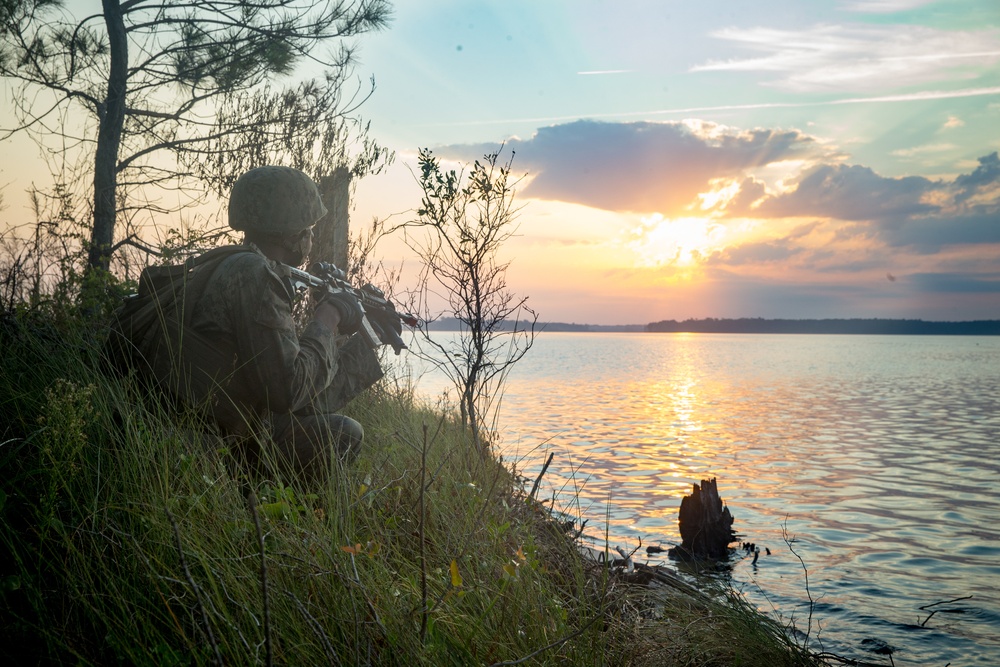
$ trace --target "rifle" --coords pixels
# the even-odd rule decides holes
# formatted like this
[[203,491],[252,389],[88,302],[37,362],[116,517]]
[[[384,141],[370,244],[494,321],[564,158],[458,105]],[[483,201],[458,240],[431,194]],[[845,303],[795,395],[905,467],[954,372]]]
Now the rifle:
[[324,262],[314,262],[307,272],[294,267],[289,267],[290,274],[293,286],[296,290],[315,289],[333,292],[346,292],[352,295],[361,303],[363,312],[358,333],[373,350],[382,344],[390,344],[397,355],[407,347],[400,336],[403,323],[412,328],[419,326],[419,319],[410,313],[397,313],[393,303],[385,298],[384,291],[369,283],[357,289],[347,281],[345,272],[333,264]]

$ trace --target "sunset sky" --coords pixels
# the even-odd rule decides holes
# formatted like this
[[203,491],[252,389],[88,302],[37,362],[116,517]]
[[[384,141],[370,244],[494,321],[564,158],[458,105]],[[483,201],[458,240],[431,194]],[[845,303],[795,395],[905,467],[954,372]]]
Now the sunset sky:
[[[373,218],[411,219],[420,197],[412,171],[418,147],[430,148],[450,165],[467,163],[501,146],[515,151],[514,171],[525,175],[518,191],[520,232],[506,247],[511,289],[528,296],[541,320],[615,325],[704,317],[1000,319],[1000,4],[995,0],[676,1],[672,0],[422,0],[397,3],[389,29],[358,39],[361,81],[373,75],[378,89],[360,110],[374,138],[398,154],[390,171],[359,183],[352,220],[361,227]],[[0,220],[10,220],[32,167],[22,144],[5,143],[0,171],[7,207]],[[410,262],[410,252],[391,240],[380,248],[387,263]]]
[[542,320],[618,324],[696,317],[866,317],[948,319],[1000,319],[1000,5],[994,0],[873,0],[817,2],[546,1],[430,0],[398,4],[391,28],[361,41],[359,75],[375,75],[378,90],[362,110],[378,140],[397,151],[398,161],[390,173],[360,183],[355,220],[409,214],[419,197],[411,171],[417,147],[429,147],[440,157],[467,163],[500,146],[515,150],[514,170],[526,174],[518,195],[523,206],[518,237],[510,243],[510,284],[538,310]]

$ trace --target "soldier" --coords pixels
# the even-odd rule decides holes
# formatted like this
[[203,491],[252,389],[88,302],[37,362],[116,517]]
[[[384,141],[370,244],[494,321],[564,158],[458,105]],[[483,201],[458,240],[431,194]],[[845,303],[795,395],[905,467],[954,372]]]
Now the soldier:
[[292,313],[294,293],[287,268],[301,264],[311,251],[314,224],[327,213],[316,184],[300,170],[267,165],[250,171],[239,178],[232,190],[228,207],[229,226],[244,233],[243,245],[214,249],[182,266],[183,298],[172,295],[173,308],[160,305],[150,333],[133,323],[118,323],[135,356],[146,363],[135,364],[184,407],[203,411],[223,436],[234,436],[247,463],[254,468],[272,461],[315,477],[327,470],[333,456],[351,460],[360,447],[364,434],[361,423],[335,412],[383,375],[376,355],[354,335],[363,317],[362,305],[349,292],[329,293],[316,304],[312,319],[299,334]]

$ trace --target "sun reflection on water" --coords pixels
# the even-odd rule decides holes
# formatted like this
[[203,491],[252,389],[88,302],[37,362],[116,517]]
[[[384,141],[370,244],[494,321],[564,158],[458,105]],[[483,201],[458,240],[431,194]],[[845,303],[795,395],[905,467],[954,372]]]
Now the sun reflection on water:
[[790,554],[781,534],[787,530],[808,563],[810,583],[831,627],[824,632],[829,641],[871,631],[874,624],[889,642],[914,643],[906,629],[923,605],[975,591],[976,601],[955,632],[939,630],[933,646],[921,646],[921,656],[942,665],[957,657],[1000,665],[1000,532],[994,520],[1000,513],[996,484],[1000,471],[1000,340],[939,340],[929,337],[744,336],[547,334],[512,374],[501,417],[504,455],[533,480],[550,450],[556,456],[545,477],[541,497],[552,499],[556,507],[587,520],[594,547],[602,548],[606,525],[611,548],[677,544],[677,509],[694,482],[714,477],[736,520],[735,529],[773,552],[753,568],[747,558],[735,560],[732,577],[767,591],[767,602],[784,613],[803,613],[802,565]]

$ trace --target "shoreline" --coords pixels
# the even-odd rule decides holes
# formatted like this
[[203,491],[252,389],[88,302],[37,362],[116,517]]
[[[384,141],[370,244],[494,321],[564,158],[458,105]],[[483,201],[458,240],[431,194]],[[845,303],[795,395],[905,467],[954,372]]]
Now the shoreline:
[[[1000,335],[1000,320],[934,321],[903,319],[774,319],[752,318],[724,319],[708,318],[684,321],[666,320],[646,324],[606,325],[547,322],[534,324],[534,330],[547,332],[610,333],[697,333],[859,335],[922,335],[991,336]],[[427,324],[430,331],[463,331],[461,323],[452,317]],[[502,331],[530,330],[532,325],[529,321],[505,322],[498,329]]]

